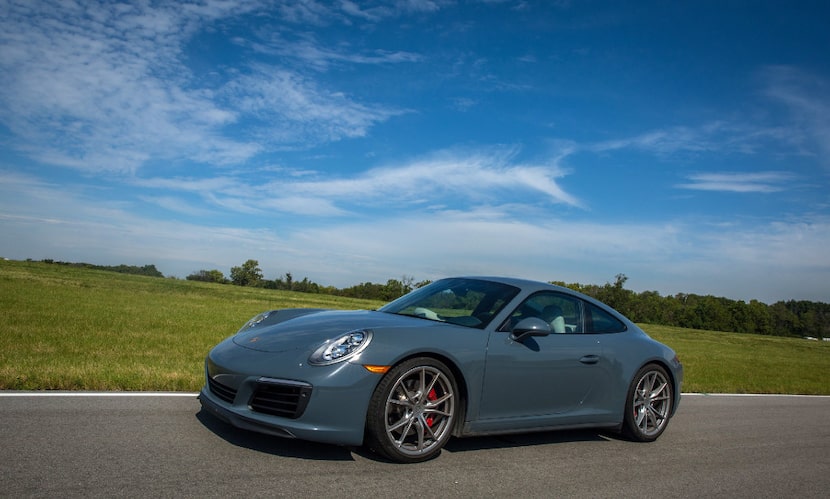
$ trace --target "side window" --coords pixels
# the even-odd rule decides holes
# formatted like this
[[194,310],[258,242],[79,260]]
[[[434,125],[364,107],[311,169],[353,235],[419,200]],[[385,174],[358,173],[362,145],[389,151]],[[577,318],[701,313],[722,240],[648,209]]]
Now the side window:
[[586,331],[589,333],[615,333],[624,331],[628,328],[622,322],[607,312],[591,304],[586,303],[587,312],[586,315]]
[[509,318],[501,327],[499,331],[509,331],[521,320],[530,317],[537,317],[550,324],[553,333],[583,333],[581,301],[563,294],[550,292],[541,292],[533,295],[516,308]]

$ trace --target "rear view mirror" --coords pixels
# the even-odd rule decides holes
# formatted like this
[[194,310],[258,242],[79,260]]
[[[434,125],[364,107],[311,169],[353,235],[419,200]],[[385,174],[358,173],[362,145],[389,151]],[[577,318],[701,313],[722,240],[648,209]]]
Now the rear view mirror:
[[523,319],[514,326],[511,332],[511,340],[520,341],[526,337],[537,336],[546,336],[551,334],[551,326],[545,321],[536,317],[531,317]]

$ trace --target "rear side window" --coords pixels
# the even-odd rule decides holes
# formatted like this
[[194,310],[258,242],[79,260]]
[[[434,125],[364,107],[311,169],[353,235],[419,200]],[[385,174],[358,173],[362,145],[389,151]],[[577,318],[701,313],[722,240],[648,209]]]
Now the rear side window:
[[622,332],[627,329],[626,325],[618,319],[609,313],[589,303],[586,303],[587,314],[586,315],[586,332],[591,333],[613,333]]
[[579,299],[559,293],[553,292],[541,292],[533,295],[517,307],[500,329],[502,331],[509,331],[519,322],[523,319],[530,317],[540,318],[551,326],[551,333],[582,333],[582,311]]

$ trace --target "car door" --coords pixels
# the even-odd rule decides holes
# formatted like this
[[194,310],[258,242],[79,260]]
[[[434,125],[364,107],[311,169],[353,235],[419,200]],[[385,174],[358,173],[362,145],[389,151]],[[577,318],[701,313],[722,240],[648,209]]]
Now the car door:
[[[512,428],[548,426],[564,423],[563,418],[590,413],[594,409],[585,402],[591,400],[591,394],[604,377],[602,362],[602,348],[598,335],[584,334],[583,303],[577,298],[559,292],[541,292],[531,296],[514,311],[508,320],[492,333],[486,354],[484,378],[479,413],[479,420],[513,420]],[[528,317],[538,317],[551,325],[551,333],[545,336],[531,336],[518,341],[512,338],[510,332],[515,324]]]

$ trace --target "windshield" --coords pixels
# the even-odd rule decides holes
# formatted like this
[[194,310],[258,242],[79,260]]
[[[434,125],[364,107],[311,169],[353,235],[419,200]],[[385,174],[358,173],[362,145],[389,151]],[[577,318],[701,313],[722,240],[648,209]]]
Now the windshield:
[[485,328],[493,318],[520,291],[516,287],[491,281],[463,278],[451,278],[440,280],[418,289],[378,309],[382,312],[418,317],[430,320],[446,322],[474,328]]

